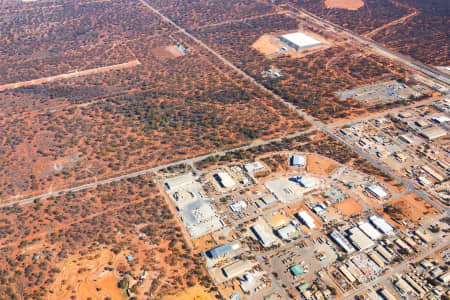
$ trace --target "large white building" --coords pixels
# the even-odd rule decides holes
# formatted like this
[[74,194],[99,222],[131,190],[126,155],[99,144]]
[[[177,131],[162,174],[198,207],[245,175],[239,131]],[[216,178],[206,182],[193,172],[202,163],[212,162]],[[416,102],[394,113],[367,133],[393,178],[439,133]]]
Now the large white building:
[[322,44],[321,42],[303,33],[299,32],[295,32],[295,33],[286,34],[279,37],[282,42],[295,49],[296,50],[298,50],[312,47],[317,46]]
[[234,186],[235,184],[234,180],[231,177],[227,172],[223,171],[219,172],[215,175],[220,184],[225,188],[229,188]]
[[233,263],[221,269],[227,278],[233,278],[242,274],[246,272],[252,268],[252,265],[246,260],[240,260],[238,261]]
[[372,247],[375,245],[373,241],[367,236],[357,227],[352,227],[354,228],[349,229],[349,237],[352,243],[360,250],[364,250]]
[[290,238],[292,236],[296,234],[297,232],[296,228],[291,224],[287,225],[288,226],[283,227],[277,231],[277,233],[281,238],[286,240]]
[[376,215],[373,215],[369,217],[370,222],[379,230],[383,233],[386,234],[390,234],[393,232],[394,228],[386,222],[386,220]]
[[293,155],[291,158],[291,165],[295,167],[305,167],[306,163],[306,157],[301,155]]
[[264,170],[266,168],[260,162],[256,161],[254,162],[245,164],[244,167],[245,171],[249,173],[252,173]]
[[297,212],[297,217],[310,229],[315,229],[316,227],[314,220],[306,211],[302,211],[298,213]]
[[378,240],[382,238],[382,234],[374,227],[369,223],[365,222],[360,222],[358,225],[359,229],[363,232],[373,240]]
[[372,184],[374,185],[367,186],[366,189],[367,191],[379,199],[382,200],[388,197],[388,195],[386,191],[379,185],[377,184]]
[[262,246],[266,248],[270,247],[278,243],[278,241],[272,232],[267,228],[266,229],[264,225],[257,223],[251,227],[252,230],[255,234],[259,240]]
[[356,251],[356,250],[346,238],[341,234],[337,231],[334,231],[330,233],[330,237],[345,251],[349,254],[350,254]]

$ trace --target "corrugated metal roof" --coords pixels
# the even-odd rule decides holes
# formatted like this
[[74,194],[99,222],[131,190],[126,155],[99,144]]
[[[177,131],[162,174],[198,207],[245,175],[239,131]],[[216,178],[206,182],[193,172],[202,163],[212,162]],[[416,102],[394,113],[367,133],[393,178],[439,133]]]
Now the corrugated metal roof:
[[232,250],[232,247],[230,243],[227,243],[212,249],[207,252],[208,255],[212,258],[216,258],[225,254]]

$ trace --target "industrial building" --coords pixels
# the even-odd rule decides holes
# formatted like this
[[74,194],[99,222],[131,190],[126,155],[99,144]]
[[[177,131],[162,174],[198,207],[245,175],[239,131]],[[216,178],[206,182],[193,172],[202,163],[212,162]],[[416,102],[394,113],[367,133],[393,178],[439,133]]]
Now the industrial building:
[[306,188],[310,188],[315,186],[316,183],[314,179],[310,177],[300,176],[302,175],[295,177],[295,181],[299,183],[302,187]]
[[291,273],[295,276],[298,276],[303,274],[306,273],[302,266],[301,266],[297,264],[297,265],[291,267],[290,269]]
[[416,250],[419,248],[418,244],[410,237],[406,237],[404,240],[410,247]]
[[375,184],[366,187],[366,191],[373,195],[379,199],[382,200],[386,199],[388,195],[386,192],[380,185]]
[[300,211],[300,212],[296,214],[297,218],[298,218],[310,229],[315,229],[316,227],[314,220],[306,211]]
[[252,266],[248,261],[244,260],[240,260],[227,266],[221,269],[226,277],[230,279],[240,275],[248,271],[252,268]]
[[424,296],[426,293],[424,289],[417,284],[417,282],[412,279],[409,275],[404,275],[403,278],[416,292],[420,297]]
[[382,234],[374,227],[369,223],[365,222],[360,222],[358,225],[359,229],[363,232],[373,240],[378,240],[382,238]]
[[274,204],[278,201],[276,197],[272,194],[270,194],[260,198],[261,201],[267,206]]
[[432,240],[432,236],[424,231],[419,229],[418,228],[415,232],[414,230],[414,234],[418,236],[422,241],[426,243],[430,243]]
[[252,173],[264,170],[265,168],[263,164],[257,161],[250,163],[244,165],[244,170],[249,173]]
[[287,45],[292,48],[293,48],[298,51],[299,50],[308,48],[320,45],[322,44],[321,42],[303,33],[299,32],[295,32],[295,33],[286,34],[279,37],[280,40]]
[[392,295],[393,294],[386,289],[387,288],[383,288],[378,291],[378,293],[386,300],[397,300],[397,298],[396,297]]
[[408,251],[410,253],[412,253],[412,249],[401,239],[396,239],[394,242],[402,249]]
[[387,223],[386,220],[376,215],[373,215],[369,217],[370,222],[379,230],[383,233],[385,234],[389,234],[393,233],[394,230],[392,226]]
[[165,185],[167,189],[172,191],[177,190],[186,186],[190,184],[193,184],[195,180],[195,177],[190,173],[187,174],[170,178],[166,180]]
[[337,231],[334,231],[330,233],[330,237],[346,252],[349,254],[350,254],[356,251],[356,250],[348,240],[341,234]]
[[244,209],[247,208],[247,203],[245,201],[241,200],[240,201],[233,203],[229,206],[232,211],[235,212],[239,212]]
[[276,238],[273,234],[272,232],[265,228],[262,224],[259,223],[254,225],[251,228],[259,240],[262,246],[266,248],[270,247],[274,245],[278,242]]
[[397,276],[396,282],[395,280],[394,285],[404,294],[409,294],[413,291],[410,285],[403,280],[402,278],[398,277]]
[[356,280],[356,279],[351,273],[346,266],[343,265],[338,268],[341,272],[347,279],[350,283],[354,283]]
[[325,214],[326,212],[326,207],[322,204],[319,204],[315,205],[312,209],[316,214],[320,216],[321,215]]
[[444,115],[437,117],[430,118],[435,122],[441,124],[445,123],[450,121],[450,118]]
[[281,238],[286,240],[297,233],[297,229],[291,224],[287,225],[288,226],[283,227],[277,231],[278,236]]
[[429,140],[433,140],[438,139],[447,135],[447,131],[445,129],[438,127],[431,127],[421,131],[420,134],[421,135],[427,139]]
[[230,188],[234,186],[235,184],[234,180],[231,177],[227,172],[223,171],[216,173],[215,177],[222,187],[226,188]]
[[214,259],[225,256],[230,252],[233,250],[236,250],[240,248],[240,245],[238,241],[234,241],[236,242],[228,243],[227,243],[207,251],[206,253],[208,257]]
[[368,254],[369,258],[373,261],[381,268],[385,267],[386,264],[385,263],[383,259],[380,254],[377,254],[379,253],[372,251],[374,252],[372,252]]
[[443,181],[446,180],[446,177],[438,172],[439,171],[434,170],[434,169],[427,165],[424,165],[420,168],[429,175],[435,180],[438,182],[438,183]]
[[291,166],[298,167],[305,167],[306,163],[306,157],[301,155],[293,155],[291,158]]
[[439,277],[439,279],[441,282],[448,283],[450,280],[450,271],[447,272]]
[[378,253],[384,257],[388,262],[392,261],[392,260],[394,257],[386,248],[380,245],[375,248],[375,249]]
[[360,250],[364,250],[370,248],[374,246],[374,242],[367,236],[357,227],[354,227],[348,230],[349,234],[349,237],[352,243]]

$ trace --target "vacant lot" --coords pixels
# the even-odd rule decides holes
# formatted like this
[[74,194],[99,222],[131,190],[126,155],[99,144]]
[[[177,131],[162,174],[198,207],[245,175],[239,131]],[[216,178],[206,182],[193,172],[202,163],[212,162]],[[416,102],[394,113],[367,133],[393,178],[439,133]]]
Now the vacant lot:
[[326,158],[316,155],[307,155],[307,172],[320,175],[325,177],[330,175],[338,166],[336,163]]
[[334,205],[337,209],[348,217],[350,217],[359,213],[363,211],[365,209],[364,208],[358,201],[353,198],[348,198]]
[[362,7],[364,6],[364,1],[360,0],[325,0],[325,4],[327,8],[336,8],[340,9],[357,10]]
[[390,219],[396,219],[401,222],[403,221],[410,222],[417,222],[420,218],[427,217],[433,217],[437,210],[435,209],[429,204],[424,200],[414,194],[408,194],[404,196],[395,200],[391,203],[387,205],[383,208],[384,213],[389,216]]
[[[134,294],[144,297],[144,293],[152,293],[155,297],[179,293],[187,287],[201,284],[207,288],[211,286],[199,260],[193,257],[191,251],[180,232],[179,224],[165,204],[165,200],[159,193],[151,176],[136,178],[75,193],[70,193],[54,198],[38,201],[29,205],[0,209],[0,263],[2,267],[0,274],[0,298],[7,299],[21,295],[25,298],[67,299],[76,294],[82,299],[86,299],[87,295],[103,299],[107,295],[114,299],[119,293],[116,283],[121,282],[122,287],[127,285],[132,289]],[[125,258],[132,254],[131,260]],[[142,274],[146,274],[145,278],[140,278]]]

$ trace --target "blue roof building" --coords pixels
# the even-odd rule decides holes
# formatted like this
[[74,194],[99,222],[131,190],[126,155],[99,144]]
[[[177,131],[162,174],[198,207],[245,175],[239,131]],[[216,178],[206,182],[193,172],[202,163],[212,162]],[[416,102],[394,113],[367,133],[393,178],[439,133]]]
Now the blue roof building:
[[207,255],[211,258],[217,258],[226,254],[232,250],[234,249],[230,243],[227,243],[222,245],[207,251]]

